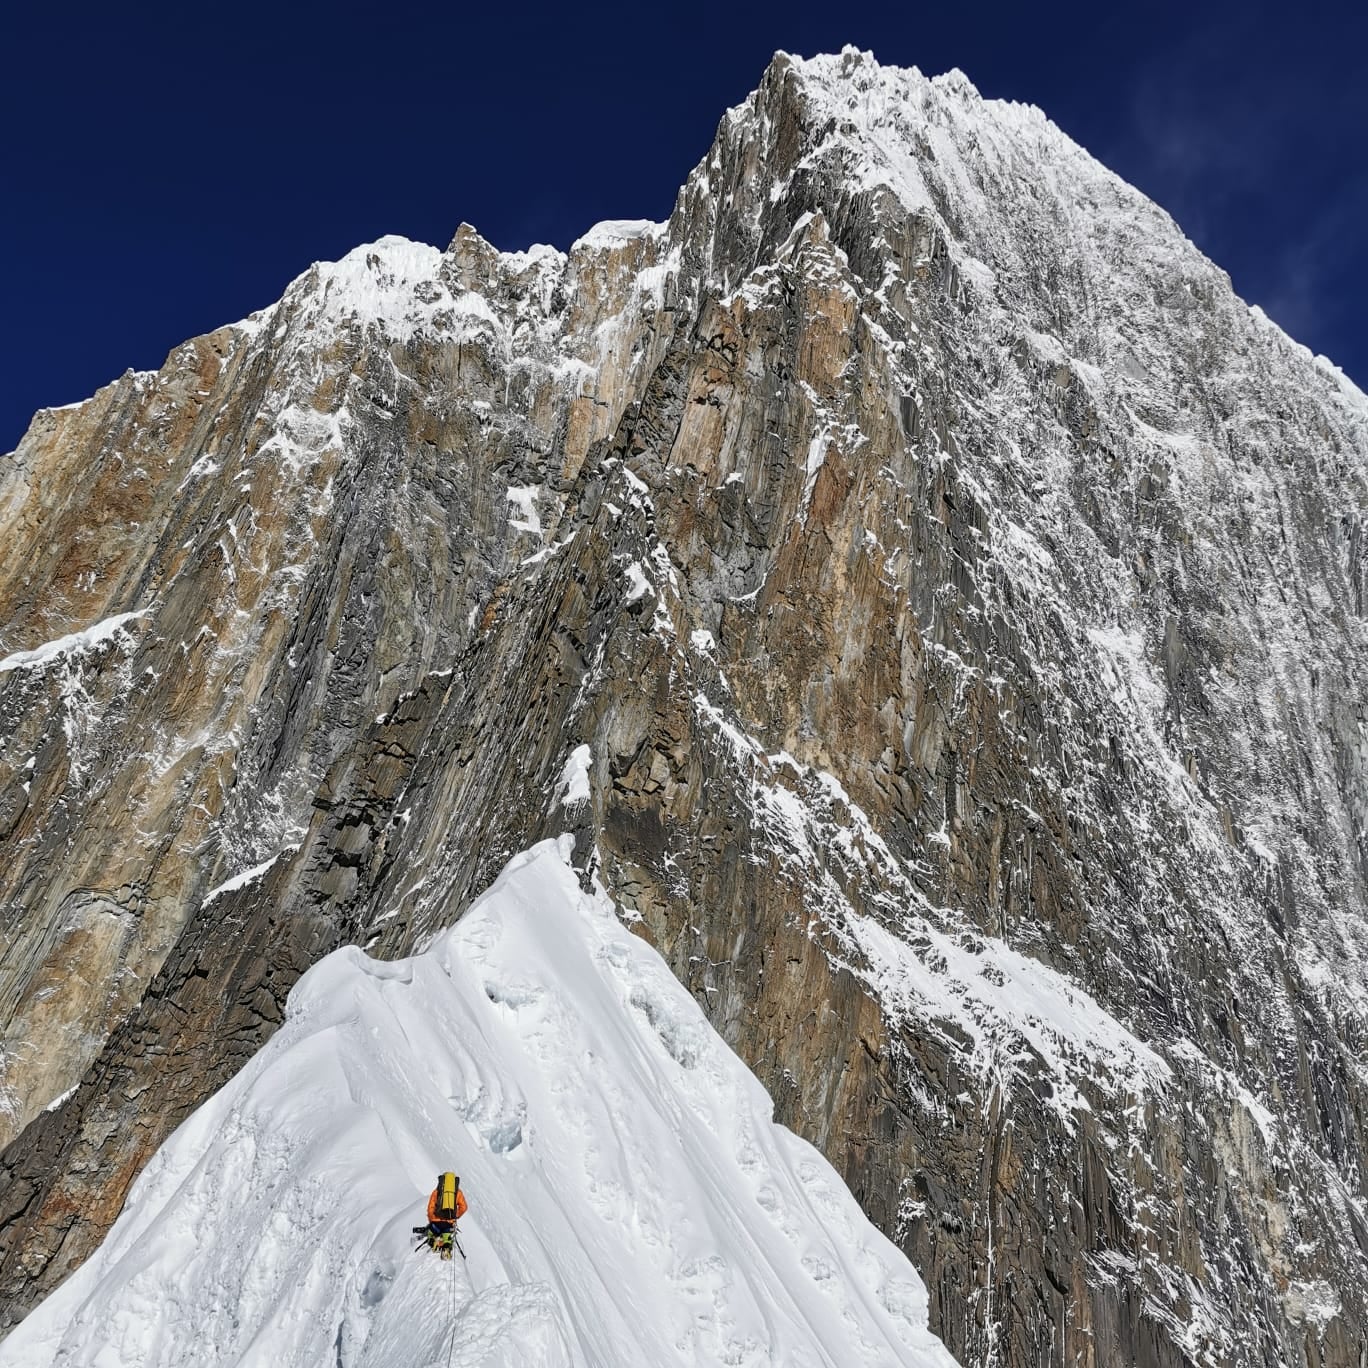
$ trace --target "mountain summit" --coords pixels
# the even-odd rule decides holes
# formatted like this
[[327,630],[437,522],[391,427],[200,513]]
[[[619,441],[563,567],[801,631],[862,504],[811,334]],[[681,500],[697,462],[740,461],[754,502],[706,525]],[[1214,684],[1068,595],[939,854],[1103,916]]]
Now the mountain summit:
[[865,1212],[926,1279],[931,1328],[964,1364],[1355,1365],[1368,1335],[1368,748],[1364,530],[1368,507],[1368,398],[1247,306],[1163,212],[1089,157],[1035,109],[983,100],[959,72],[932,80],[849,51],[808,61],[776,56],[753,97],[726,115],[666,223],[599,224],[569,249],[499,253],[465,225],[445,251],[389,237],[306,272],[271,309],[176,349],[158,374],[129,374],[81,406],[41,413],[0,470],[0,890],[7,930],[0,965],[0,1291],[11,1323],[89,1256],[165,1137],[271,1039],[298,976],[340,945],[397,960],[453,924],[517,853],[569,833],[578,872],[652,943],[773,1098],[776,1118],[824,1153]]

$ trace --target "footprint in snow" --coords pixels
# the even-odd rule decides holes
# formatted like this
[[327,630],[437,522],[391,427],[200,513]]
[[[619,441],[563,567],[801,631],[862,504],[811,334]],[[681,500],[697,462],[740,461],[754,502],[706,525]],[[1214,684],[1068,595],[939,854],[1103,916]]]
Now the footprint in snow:
[[510,1008],[514,1012],[536,1004],[543,995],[541,990],[530,984],[507,983],[494,980],[486,980],[484,986],[485,995],[494,1004]]
[[534,1363],[539,1368],[570,1368],[574,1361],[561,1322],[563,1313],[553,1292],[546,1283],[498,1284],[476,1295],[459,1308],[454,1326],[449,1368],[521,1368]]

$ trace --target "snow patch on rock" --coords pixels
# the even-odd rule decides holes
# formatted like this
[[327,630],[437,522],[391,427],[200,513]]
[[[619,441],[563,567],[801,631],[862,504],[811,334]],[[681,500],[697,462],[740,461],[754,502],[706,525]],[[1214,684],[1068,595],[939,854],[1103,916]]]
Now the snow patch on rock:
[[62,636],[29,650],[14,652],[0,660],[0,674],[22,669],[42,668],[62,657],[82,654],[124,634],[129,623],[146,618],[150,615],[151,609],[141,609],[108,617],[79,631]]
[[591,790],[589,774],[592,761],[591,748],[586,744],[581,744],[573,750],[561,772],[558,788],[557,805],[562,808],[575,808],[588,801],[591,795]]

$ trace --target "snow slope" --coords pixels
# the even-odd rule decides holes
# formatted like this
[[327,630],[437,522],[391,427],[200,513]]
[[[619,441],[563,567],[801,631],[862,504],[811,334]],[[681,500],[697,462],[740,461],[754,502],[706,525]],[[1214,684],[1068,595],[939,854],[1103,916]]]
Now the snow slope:
[[[519,855],[459,925],[412,959],[385,963],[347,947],[319,963],[294,988],[286,1024],[244,1071],[178,1129],[139,1178],[123,1214],[98,1253],[0,1345],[4,1368],[206,1364],[370,1368],[663,1365],[952,1365],[953,1359],[926,1328],[926,1289],[900,1252],[870,1225],[835,1172],[813,1148],[773,1122],[770,1097],[717,1035],[653,949],[622,927],[606,899],[579,891],[565,838]],[[459,1171],[472,1207],[461,1228],[468,1261],[445,1264],[410,1245],[435,1173],[450,1165]]]

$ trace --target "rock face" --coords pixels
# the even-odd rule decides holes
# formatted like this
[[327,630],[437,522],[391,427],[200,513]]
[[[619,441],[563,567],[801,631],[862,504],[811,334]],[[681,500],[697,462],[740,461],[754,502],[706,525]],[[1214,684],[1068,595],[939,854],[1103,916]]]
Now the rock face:
[[666,224],[601,224],[570,250],[499,254],[465,226],[445,252],[389,238],[301,276],[273,309],[177,349],[157,375],[128,375],[80,407],[43,413],[0,469],[0,896],[3,900],[0,1292],[10,1324],[93,1249],[148,1154],[275,1028],[287,988],[315,957],[348,940],[397,955],[458,916],[512,852],[561,830],[775,1096],[780,1119],[825,1150],[873,1219],[907,1250],[933,1292],[932,1327],[966,1364],[1359,1365],[1368,1353],[1368,633],[1364,626],[1368,399],[1241,302],[1166,216],[1071,143],[1036,110],[984,101],[958,72],[932,81],[849,52],[808,62],[776,57],[753,98],[727,115]]

